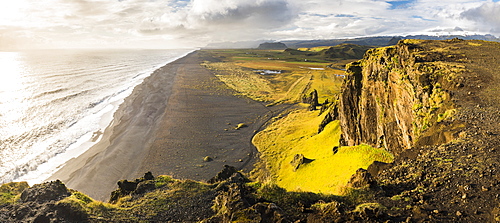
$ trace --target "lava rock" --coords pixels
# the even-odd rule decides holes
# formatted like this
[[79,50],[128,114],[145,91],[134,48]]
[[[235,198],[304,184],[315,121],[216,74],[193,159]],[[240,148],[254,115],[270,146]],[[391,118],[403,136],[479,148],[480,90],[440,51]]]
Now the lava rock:
[[362,187],[374,188],[377,184],[375,180],[374,180],[372,176],[367,170],[360,168],[360,170],[359,168],[353,176],[352,176],[347,185],[348,187],[357,188],[364,188]]
[[294,169],[293,168],[294,173],[300,166],[304,164],[310,163],[315,160],[313,159],[309,159],[303,156],[305,155],[302,154],[297,154],[293,157],[295,158],[290,162]]
[[223,170],[218,173],[217,174],[217,175],[209,180],[208,179],[208,183],[212,183],[211,184],[223,181],[228,179],[234,174],[238,172],[236,168],[232,166],[226,165],[224,165]]
[[69,196],[70,196],[70,193],[64,184],[59,180],[48,182],[47,183],[37,184],[30,188],[24,190],[21,195],[21,202],[27,202],[32,201],[41,203],[51,201],[57,201]]

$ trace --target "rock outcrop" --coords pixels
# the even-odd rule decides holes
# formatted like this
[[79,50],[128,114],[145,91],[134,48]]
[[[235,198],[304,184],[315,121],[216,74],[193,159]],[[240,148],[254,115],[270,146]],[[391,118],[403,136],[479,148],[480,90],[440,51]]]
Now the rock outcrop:
[[302,98],[302,102],[305,103],[309,104],[309,110],[311,111],[316,110],[316,107],[320,105],[318,99],[319,101],[318,93],[316,89],[315,89],[312,91],[307,95],[303,95]]
[[[24,189],[20,195],[18,200],[13,203],[1,204],[0,207],[0,222],[88,222],[88,214],[79,207],[67,202],[62,202],[62,200],[70,196],[72,194],[60,180],[53,181],[39,184]],[[23,188],[24,188],[23,183],[14,183]],[[16,190],[14,187],[10,192],[15,194]]]
[[357,188],[362,188],[366,187],[368,188],[372,188],[376,187],[376,182],[368,171],[364,169],[360,168],[360,170],[359,168],[353,176],[352,176],[347,185],[348,187]]
[[[457,74],[465,70],[461,64],[464,58],[461,54],[442,53],[441,48],[436,47],[412,44],[412,40],[404,40],[393,46],[368,50],[363,59],[347,65],[347,75],[342,90],[339,108],[339,118],[341,123],[343,139],[347,145],[357,145],[364,143],[376,147],[384,147],[397,154],[416,145],[429,145],[446,142],[452,138],[454,126],[444,129],[440,122],[443,117],[453,113],[454,106],[450,99],[453,89],[461,81],[456,79]],[[433,129],[439,128],[439,132],[443,137],[422,141],[426,133],[436,133]]]
[[132,194],[142,194],[155,189],[154,177],[151,172],[146,172],[142,178],[139,178],[133,181],[123,180],[117,181],[118,189],[112,192],[111,195],[110,199],[110,203],[114,203],[118,201],[119,198]]

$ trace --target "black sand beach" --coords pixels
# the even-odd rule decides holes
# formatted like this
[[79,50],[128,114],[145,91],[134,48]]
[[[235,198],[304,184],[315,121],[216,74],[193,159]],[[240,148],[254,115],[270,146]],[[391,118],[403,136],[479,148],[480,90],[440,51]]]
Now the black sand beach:
[[[131,180],[142,176],[145,172],[150,171],[155,175],[171,175],[177,178],[185,178],[197,180],[208,180],[221,170],[225,164],[249,170],[256,156],[256,151],[251,143],[251,139],[255,131],[260,128],[272,111],[263,104],[243,97],[238,97],[209,71],[199,64],[203,61],[212,59],[200,51],[196,51],[157,70],[141,84],[135,88],[133,92],[119,108],[115,114],[113,123],[106,129],[100,142],[78,157],[71,160],[48,180],[60,179],[69,187],[85,193],[98,200],[107,201],[118,180],[127,179]],[[210,156],[214,160],[209,162],[204,161],[204,156]],[[245,123],[247,127],[234,129],[240,123]]]

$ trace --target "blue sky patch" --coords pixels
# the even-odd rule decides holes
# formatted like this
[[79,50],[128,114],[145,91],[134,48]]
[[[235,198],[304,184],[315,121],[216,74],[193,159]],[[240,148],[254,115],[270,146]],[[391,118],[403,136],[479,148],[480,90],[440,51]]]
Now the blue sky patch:
[[417,0],[402,0],[400,1],[388,1],[389,5],[390,3],[391,5],[390,9],[403,9],[409,7],[409,5],[416,1]]

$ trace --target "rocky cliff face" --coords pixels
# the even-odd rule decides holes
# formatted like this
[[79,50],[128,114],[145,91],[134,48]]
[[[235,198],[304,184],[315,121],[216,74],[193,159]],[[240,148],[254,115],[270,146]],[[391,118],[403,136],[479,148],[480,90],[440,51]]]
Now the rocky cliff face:
[[444,41],[444,45],[430,46],[439,43],[420,44],[415,40],[402,40],[395,46],[374,49],[368,50],[362,60],[347,65],[347,74],[342,91],[339,108],[339,118],[341,122],[343,140],[345,145],[357,145],[363,143],[378,147],[384,147],[397,155],[403,151],[414,146],[431,145],[449,141],[456,132],[458,125],[447,126],[446,121],[454,112],[454,106],[450,99],[453,89],[460,87],[461,80],[457,74],[465,71],[463,64],[465,56],[460,54],[441,53],[449,48],[453,48],[453,42],[458,40]]

